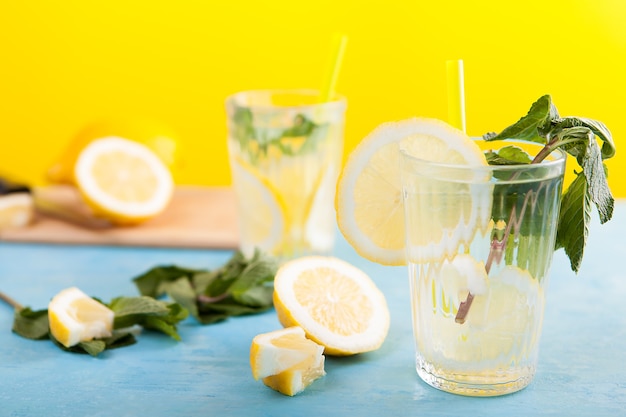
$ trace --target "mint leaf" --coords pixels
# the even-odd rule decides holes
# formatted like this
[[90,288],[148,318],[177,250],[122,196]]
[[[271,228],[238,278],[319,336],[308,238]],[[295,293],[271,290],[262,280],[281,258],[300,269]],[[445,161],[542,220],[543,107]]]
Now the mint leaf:
[[490,133],[483,135],[483,139],[487,141],[512,139],[527,140],[544,144],[546,143],[545,136],[538,135],[538,132],[550,125],[551,121],[558,117],[558,113],[551,100],[550,95],[544,95],[537,100],[531,107],[527,114],[514,124],[506,128],[498,134]]
[[38,340],[47,339],[49,331],[48,313],[47,309],[33,311],[28,306],[20,310],[15,310],[12,330],[17,334],[27,339]]
[[96,356],[105,350],[107,346],[105,342],[101,340],[93,340],[91,341],[78,343],[79,348],[84,350],[84,351],[92,356]]
[[272,305],[273,286],[271,285],[278,268],[277,262],[273,259],[264,257],[259,251],[256,251],[251,261],[242,272],[238,279],[233,282],[228,291],[231,293],[234,299],[244,305],[252,307],[268,307]]
[[602,159],[608,159],[614,156],[616,151],[615,145],[613,141],[611,133],[607,127],[602,122],[586,118],[570,117],[566,117],[562,119],[555,119],[559,121],[554,124],[558,126],[558,129],[564,129],[576,127],[584,127],[592,131],[594,135],[601,139],[603,143],[602,146]]
[[191,276],[199,272],[198,270],[183,268],[173,265],[167,266],[159,266],[151,269],[145,273],[132,279],[141,294],[149,297],[158,298],[167,293],[163,284],[185,276]]
[[507,165],[530,164],[533,160],[526,151],[517,146],[505,146],[496,152],[492,150],[485,152],[485,156],[489,165]]
[[[557,122],[555,126],[554,142],[555,146],[560,146],[567,152],[575,157],[578,163],[582,168],[588,187],[588,192],[592,202],[596,205],[600,218],[601,223],[604,223],[611,219],[614,206],[614,199],[610,191],[603,161],[601,150],[595,138],[596,137],[592,129],[586,126],[562,127],[572,125],[572,120],[570,117],[565,124]],[[612,144],[612,140],[609,133],[608,141],[603,142]]]
[[588,191],[587,182],[583,173],[578,173],[576,178],[570,185],[562,198],[560,214],[556,240],[556,249],[563,247],[570,261],[571,269],[577,272],[580,268],[584,252],[585,244],[589,232],[591,205],[591,201]]
[[125,328],[138,325],[144,328],[162,332],[177,340],[181,340],[176,328],[176,324],[187,317],[187,311],[178,304],[171,304],[146,296],[139,297],[119,297],[113,300],[108,307],[115,312],[114,329]]
[[299,114],[294,117],[293,125],[289,128],[284,130],[281,136],[285,137],[309,136],[316,127],[315,123],[314,123],[304,115]]
[[136,340],[133,334],[129,332],[122,332],[120,333],[116,333],[109,338],[97,339],[91,341],[81,342],[74,346],[67,348],[54,339],[54,337],[50,334],[50,339],[61,349],[68,352],[84,354],[88,354],[95,357],[106,350],[114,349],[135,344]]

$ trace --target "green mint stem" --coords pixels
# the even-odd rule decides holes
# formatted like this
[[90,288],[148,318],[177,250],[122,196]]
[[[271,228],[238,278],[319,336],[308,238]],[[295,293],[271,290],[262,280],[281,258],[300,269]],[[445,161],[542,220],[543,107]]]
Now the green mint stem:
[[[511,232],[512,225],[516,219],[516,212],[514,209],[510,215],[502,240],[499,240],[495,238],[492,241],[489,254],[485,266],[486,273],[489,274],[494,259],[501,259],[502,253],[505,245]],[[469,291],[466,299],[460,303],[457,313],[455,317],[455,322],[461,324],[465,323],[467,314],[468,314],[475,296]],[[535,164],[540,163],[556,148],[555,144],[557,140],[550,140],[540,151],[532,161],[531,164]],[[522,218],[529,199],[527,194],[522,210],[522,214],[519,217]],[[510,179],[513,180],[520,174],[515,172]]]
[[1,300],[18,311],[23,309],[23,306],[3,292],[0,292],[0,300]]

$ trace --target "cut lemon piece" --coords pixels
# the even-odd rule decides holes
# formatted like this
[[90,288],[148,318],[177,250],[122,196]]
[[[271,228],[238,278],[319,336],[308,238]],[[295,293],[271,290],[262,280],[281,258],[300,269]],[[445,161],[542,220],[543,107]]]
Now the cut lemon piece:
[[33,199],[30,193],[13,193],[0,196],[0,230],[14,228],[18,228],[26,226],[32,222],[34,217],[34,204]]
[[266,385],[284,394],[292,396],[300,392],[318,378],[325,375],[324,364],[323,347],[306,338],[304,330],[300,327],[295,326],[258,335],[253,340],[250,353],[250,362],[254,379],[262,379]]
[[77,288],[71,287],[60,292],[52,298],[48,306],[48,312],[50,331],[56,340],[67,348],[82,342],[88,341],[98,338],[108,337],[112,335],[114,312],[102,304],[85,294]]
[[85,147],[77,159],[74,172],[76,183],[83,197],[97,215],[118,224],[133,224],[149,219],[162,212],[170,202],[173,190],[173,181],[169,170],[155,154],[144,145],[118,137],[109,137],[94,141]]
[[401,187],[400,156],[400,142],[406,152],[428,161],[450,164],[467,165],[487,165],[484,155],[475,143],[461,131],[439,120],[423,118],[414,118],[407,120],[382,124],[363,140],[351,153],[339,178],[335,203],[339,228],[347,240],[361,256],[378,263],[390,265],[400,265],[405,263],[405,227]]
[[242,161],[234,159],[231,163],[233,179],[233,186],[238,197],[237,199],[238,209],[242,214],[239,218],[239,231],[241,238],[242,252],[247,256],[251,256],[257,247],[271,254],[276,253],[283,239],[288,222],[286,205],[284,200],[269,181],[247,164]]
[[324,346],[326,355],[349,355],[378,349],[385,340],[389,327],[390,316],[384,295],[364,272],[350,264],[337,258],[312,256],[299,258],[285,263],[276,273],[274,285],[274,304],[279,320],[284,327],[299,326],[303,328],[308,338]]

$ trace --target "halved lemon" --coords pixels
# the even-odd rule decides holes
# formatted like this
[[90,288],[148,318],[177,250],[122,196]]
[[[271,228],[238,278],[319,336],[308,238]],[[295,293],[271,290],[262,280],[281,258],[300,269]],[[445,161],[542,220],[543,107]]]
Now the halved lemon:
[[82,342],[88,341],[98,338],[108,337],[112,335],[114,316],[114,312],[99,302],[88,296],[76,287],[71,287],[60,292],[52,298],[48,306],[48,312],[50,331],[56,340],[67,348]]
[[246,163],[234,158],[231,163],[233,179],[233,186],[237,195],[238,210],[242,213],[239,217],[239,230],[242,245],[241,249],[244,254],[251,256],[256,246],[269,253],[275,253],[279,248],[289,222],[286,203],[271,182]]
[[[464,133],[440,120],[424,118],[415,118],[402,121],[384,123],[367,136],[350,154],[338,181],[335,203],[339,228],[348,241],[360,255],[370,260],[387,265],[405,265],[405,229],[400,164],[400,147],[410,154],[428,161],[450,164],[469,165],[487,165],[486,159],[477,145]],[[452,213],[461,217],[464,213]]]
[[252,343],[250,354],[250,363],[254,379],[262,379],[265,384],[284,394],[292,396],[302,391],[315,380],[325,375],[324,366],[323,346],[319,345],[305,337],[303,328],[295,326],[286,328],[255,336]]
[[77,159],[74,171],[76,184],[86,202],[93,208],[95,214],[117,224],[134,224],[150,219],[163,211],[171,200],[174,184],[169,170],[157,156],[146,146],[129,140],[117,137],[109,137],[93,141],[82,150]]
[[53,183],[63,183],[74,184],[74,166],[81,151],[90,143],[96,140],[113,136],[120,137],[140,143],[151,149],[168,167],[174,175],[180,165],[181,145],[177,135],[170,127],[163,123],[155,120],[137,119],[105,119],[89,123],[82,127],[72,138],[63,151],[46,172],[47,179]]
[[308,338],[324,346],[326,355],[350,355],[378,349],[385,340],[389,327],[390,317],[385,297],[372,280],[363,271],[340,259],[329,257],[309,256],[291,260],[280,267],[275,277],[274,288],[274,305],[280,322],[284,327],[299,326],[303,328]]

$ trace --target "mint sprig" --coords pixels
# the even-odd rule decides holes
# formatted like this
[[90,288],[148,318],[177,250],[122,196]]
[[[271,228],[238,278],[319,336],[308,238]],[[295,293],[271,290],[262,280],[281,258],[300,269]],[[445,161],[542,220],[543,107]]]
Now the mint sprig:
[[167,295],[188,310],[195,319],[202,324],[209,324],[224,320],[229,317],[262,312],[272,307],[273,282],[278,266],[276,259],[256,250],[252,257],[247,258],[239,251],[235,252],[229,261],[221,267],[213,270],[183,268],[173,265],[155,267],[132,279],[142,295],[158,298]]
[[50,339],[59,347],[64,350],[77,353],[87,353],[93,356],[97,356],[104,351],[130,345],[136,343],[135,335],[137,332],[136,325],[148,330],[157,331],[168,335],[176,340],[181,340],[176,327],[177,323],[186,318],[188,314],[186,310],[176,303],[169,303],[151,298],[143,297],[117,297],[107,304],[95,298],[114,312],[113,336],[85,342],[67,348],[56,341],[50,332],[47,309],[33,310],[28,307],[16,308],[14,315],[13,332],[27,339],[38,340]]
[[[575,157],[582,170],[576,173],[577,177],[569,186],[562,196],[558,222],[555,249],[563,248],[570,261],[572,271],[579,272],[589,231],[592,202],[596,207],[602,224],[612,219],[614,200],[607,181],[607,168],[603,161],[615,155],[615,147],[611,133],[603,123],[588,118],[570,117],[561,118],[549,95],[544,95],[535,102],[525,116],[498,134],[490,132],[482,136],[485,141],[504,140],[524,140],[540,144],[544,146],[532,160],[522,149],[508,146],[501,148],[499,152],[492,151],[485,153],[488,163],[494,165],[505,165],[529,163],[533,164],[540,163],[554,151],[559,148]],[[522,226],[518,240],[520,244],[518,257],[523,261],[529,261],[532,256],[528,250],[531,246],[533,232],[528,229],[524,235]],[[455,319],[456,323],[464,323],[475,296],[469,292],[466,299],[460,303]],[[493,244],[485,267],[488,273],[492,260],[501,257],[502,245]],[[509,211],[509,224],[513,219],[516,211],[512,207],[494,207],[494,214],[505,209]],[[505,242],[510,238],[508,229],[501,238]],[[602,142],[601,148],[596,138]],[[495,186],[494,193],[499,189]],[[503,216],[493,216],[499,219]]]
[[[534,157],[531,163],[540,163],[553,151],[558,148],[575,157],[582,170],[564,193],[561,204],[555,249],[563,248],[570,260],[572,271],[579,272],[589,231],[591,203],[596,207],[601,223],[605,223],[612,218],[614,202],[607,180],[607,168],[603,161],[615,155],[615,146],[609,129],[601,122],[587,118],[573,117],[561,118],[549,95],[544,95],[533,104],[527,114],[514,124],[506,128],[499,133],[488,133],[482,137],[488,141],[501,140],[527,140],[544,145],[543,149]],[[501,163],[509,158],[499,153],[487,159],[492,163]],[[603,142],[600,147],[596,138]],[[516,158],[515,163],[521,162]]]

